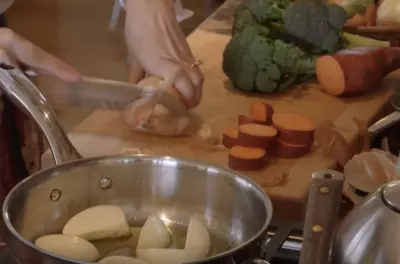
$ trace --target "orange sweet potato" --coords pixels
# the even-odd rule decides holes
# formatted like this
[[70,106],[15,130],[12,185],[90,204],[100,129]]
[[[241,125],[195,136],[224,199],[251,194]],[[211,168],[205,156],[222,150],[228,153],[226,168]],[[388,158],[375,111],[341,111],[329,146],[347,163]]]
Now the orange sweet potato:
[[238,116],[238,122],[240,127],[240,125],[249,124],[265,124],[265,122],[263,121],[261,121],[255,118],[250,116],[244,115],[243,116],[242,114]]
[[261,148],[266,149],[274,140],[277,134],[277,130],[274,127],[265,125],[255,124],[245,124],[240,126],[239,125],[238,144],[239,145],[247,147]]
[[262,122],[267,125],[270,125],[272,122],[272,116],[274,112],[274,110],[271,105],[268,104],[263,102],[256,102],[251,104],[249,112],[249,116],[250,116]]
[[224,130],[222,138],[222,145],[223,145],[227,148],[231,148],[237,144],[238,134],[238,129],[236,128],[228,128]]
[[270,148],[270,153],[275,156],[277,157],[288,158],[297,158],[303,156],[309,152],[310,152],[311,148],[312,148],[312,144],[302,145],[292,144],[286,143],[278,139],[277,139],[273,147]]
[[295,114],[281,113],[275,113],[272,118],[273,126],[278,130],[278,134],[277,138],[282,142],[284,142],[288,144],[308,146],[312,144],[314,140],[314,136],[315,126],[313,122],[307,118],[303,116]]
[[327,93],[337,96],[363,93],[374,88],[378,87],[378,85],[386,75],[400,67],[400,47],[365,47],[363,48],[357,48],[340,51],[334,54],[322,56],[316,60],[316,74],[319,81]]
[[265,149],[259,148],[249,148],[241,146],[235,146],[230,149],[228,159],[228,164],[229,168],[236,170],[245,171],[250,171],[261,170],[266,166],[267,162],[267,154]]

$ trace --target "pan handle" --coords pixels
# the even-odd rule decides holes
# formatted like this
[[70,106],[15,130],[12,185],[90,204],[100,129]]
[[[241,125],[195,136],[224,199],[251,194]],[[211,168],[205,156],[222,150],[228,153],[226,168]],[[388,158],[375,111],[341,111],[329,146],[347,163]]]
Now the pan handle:
[[373,135],[375,135],[387,128],[395,124],[400,121],[400,111],[395,111],[390,114],[384,117],[373,124],[368,128],[368,132]]
[[41,129],[45,136],[52,152],[54,160],[56,165],[69,161],[79,159],[81,158],[81,156],[72,144],[63,130],[57,119],[56,115],[49,104],[44,97],[36,87],[25,75],[22,71],[12,65],[0,64],[0,87],[4,92],[4,93],[19,109],[34,119],[37,124]]
[[324,264],[329,263],[329,259],[331,243],[333,236],[333,232],[337,224],[339,207],[341,202],[344,176],[342,173],[332,170],[326,170],[313,173],[308,197],[306,217],[303,234],[303,241],[299,264]]

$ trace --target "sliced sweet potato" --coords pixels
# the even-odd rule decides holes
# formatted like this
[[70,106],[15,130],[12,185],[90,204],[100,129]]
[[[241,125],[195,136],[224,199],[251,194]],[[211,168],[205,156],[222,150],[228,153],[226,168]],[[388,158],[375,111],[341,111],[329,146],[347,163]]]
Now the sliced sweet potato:
[[263,169],[266,165],[267,161],[267,154],[265,149],[259,148],[251,148],[240,146],[235,146],[230,149],[228,159],[228,164],[229,168],[236,170],[245,171],[250,171],[259,170]]
[[249,124],[267,124],[263,121],[261,121],[251,116],[246,115],[242,115],[242,114],[238,116],[238,121],[240,127],[240,125]]
[[278,131],[278,139],[283,142],[290,144],[297,145],[310,145],[314,141],[314,137],[315,125],[312,121],[305,117],[297,114],[279,113],[275,113],[272,118],[273,125]]
[[316,74],[319,81],[323,88],[328,94],[336,96],[360,94],[377,88],[385,76],[396,70],[400,67],[400,47],[360,47],[357,48],[342,50],[334,54],[325,55],[318,58],[316,64]]
[[266,125],[254,124],[245,124],[240,126],[239,127],[238,140],[238,144],[242,146],[248,147],[261,148],[266,149],[275,139],[278,132],[274,127]]
[[262,122],[267,125],[270,125],[272,122],[272,115],[274,114],[274,110],[271,105],[268,104],[263,102],[256,102],[251,104],[249,112],[249,116],[250,116]]
[[224,130],[222,139],[222,143],[226,148],[230,148],[236,145],[238,137],[238,129],[236,128],[228,128]]
[[309,152],[310,152],[312,145],[313,144],[303,145],[299,145],[287,143],[277,139],[274,145],[271,149],[270,153],[275,156],[277,157],[288,158],[297,158],[303,156]]

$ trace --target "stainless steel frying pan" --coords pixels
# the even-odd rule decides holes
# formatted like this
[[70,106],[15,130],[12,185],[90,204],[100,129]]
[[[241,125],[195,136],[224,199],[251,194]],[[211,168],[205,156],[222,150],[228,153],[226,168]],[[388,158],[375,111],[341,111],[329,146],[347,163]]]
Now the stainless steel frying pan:
[[[5,94],[18,106],[36,120],[45,135],[53,154],[57,166],[34,174],[20,183],[9,193],[4,202],[2,214],[5,225],[9,233],[4,242],[21,264],[49,263],[53,264],[82,263],[57,256],[39,249],[31,241],[42,235],[60,232],[67,220],[77,213],[91,206],[102,204],[116,204],[124,208],[130,224],[134,226],[141,225],[149,214],[156,214],[174,225],[187,225],[190,216],[200,217],[212,236],[213,255],[205,259],[200,263],[239,263],[260,255],[260,245],[272,216],[272,206],[270,200],[261,187],[247,177],[238,173],[195,161],[179,160],[169,157],[135,155],[123,156],[111,156],[83,159],[70,142],[60,126],[55,115],[46,100],[20,70],[12,67],[2,67],[0,71],[0,84]],[[267,263],[259,260],[256,263]]]

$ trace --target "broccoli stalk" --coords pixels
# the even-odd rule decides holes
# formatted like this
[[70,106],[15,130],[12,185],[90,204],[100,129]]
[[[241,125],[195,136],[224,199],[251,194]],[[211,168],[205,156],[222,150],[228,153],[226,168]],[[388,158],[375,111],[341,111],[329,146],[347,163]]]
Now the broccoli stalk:
[[366,47],[388,47],[390,46],[390,42],[386,41],[381,41],[357,35],[345,32],[343,34],[343,41],[345,41],[345,47],[347,48]]
[[357,14],[359,14],[363,15],[366,11],[369,6],[374,3],[374,0],[345,0],[339,4],[338,5],[344,9],[347,14],[347,18],[351,18],[353,16]]

